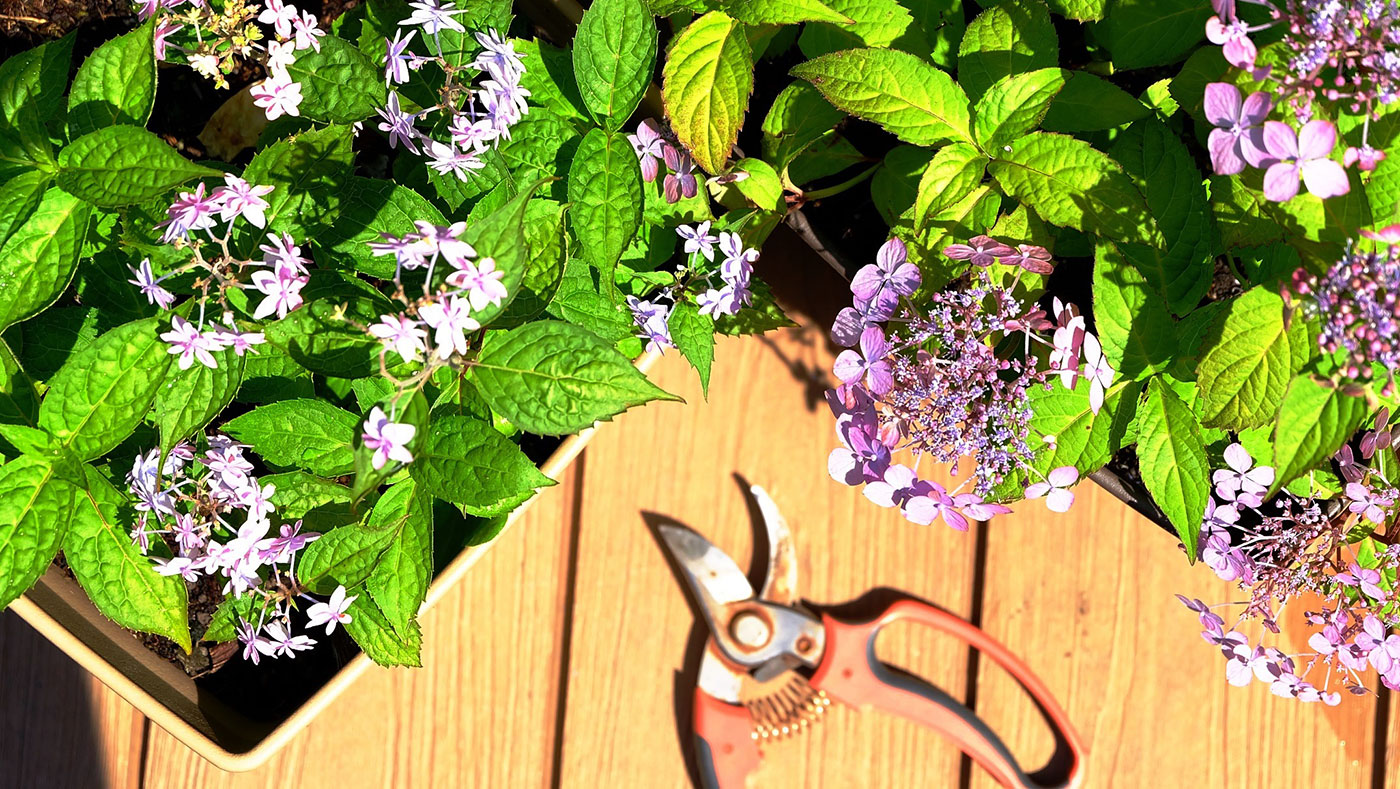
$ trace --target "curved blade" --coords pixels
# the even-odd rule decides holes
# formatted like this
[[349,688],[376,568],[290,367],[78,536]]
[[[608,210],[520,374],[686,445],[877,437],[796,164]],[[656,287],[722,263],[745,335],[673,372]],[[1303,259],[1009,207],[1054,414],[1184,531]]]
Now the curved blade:
[[657,527],[664,545],[681,568],[713,631],[715,627],[715,617],[719,608],[725,605],[752,599],[754,592],[746,577],[731,557],[692,530],[678,525],[664,524]]
[[777,604],[790,605],[797,600],[797,561],[790,528],[769,494],[761,486],[753,485],[750,489],[758,505],[763,518],[769,549],[768,569],[760,599]]

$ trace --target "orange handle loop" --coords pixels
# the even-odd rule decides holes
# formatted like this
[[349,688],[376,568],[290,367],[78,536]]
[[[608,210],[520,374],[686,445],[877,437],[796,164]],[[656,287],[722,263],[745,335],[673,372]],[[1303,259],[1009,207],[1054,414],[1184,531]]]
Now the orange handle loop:
[[[838,701],[856,707],[872,706],[909,719],[946,735],[1005,787],[1040,789],[1055,787],[1071,789],[1082,784],[1083,747],[1069,720],[1044,685],[1023,662],[987,634],[966,621],[920,601],[905,598],[892,604],[878,617],[865,623],[845,623],[823,613],[826,636],[826,655],[809,683]],[[1056,737],[1056,752],[1048,766],[1032,776],[1025,773],[1000,738],[972,711],[940,689],[888,667],[876,658],[874,646],[879,629],[899,619],[913,620],[961,638],[991,658],[1019,681],[1040,707]]]
[[761,757],[757,744],[752,737],[753,722],[747,709],[715,698],[698,687],[695,692],[693,717],[701,784],[708,789],[745,789],[749,775],[760,766]]

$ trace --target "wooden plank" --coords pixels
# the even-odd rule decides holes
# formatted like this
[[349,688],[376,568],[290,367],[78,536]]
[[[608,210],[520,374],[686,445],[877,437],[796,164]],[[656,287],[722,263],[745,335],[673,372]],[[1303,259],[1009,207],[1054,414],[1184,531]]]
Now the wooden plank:
[[[1189,567],[1175,541],[1090,482],[1077,488],[1078,501],[1068,515],[1055,515],[1035,503],[1021,504],[1019,512],[989,524],[983,620],[988,631],[1029,662],[1065,707],[1090,749],[1086,786],[1367,786],[1371,778],[1375,699],[1346,698],[1338,709],[1273,697],[1265,686],[1229,687],[1224,678],[1224,660],[1217,649],[1201,640],[1196,618],[1175,599],[1174,592],[1216,603],[1241,597],[1203,566]],[[977,710],[1031,770],[1044,763],[1051,750],[1050,736],[1023,693],[1005,673],[979,661]],[[1296,610],[1281,623],[1297,642],[1284,648],[1302,652],[1305,632],[1287,621],[1302,614]],[[987,788],[996,784],[974,767],[972,785]]]
[[141,749],[145,720],[132,706],[113,693],[12,613],[0,613],[0,732],[0,784],[21,787],[136,787],[139,781]]
[[424,669],[372,669],[265,767],[250,773],[235,776],[217,770],[157,727],[152,727],[145,777],[148,789],[199,787],[284,787],[342,789],[363,786],[535,786],[547,782],[552,758],[564,579],[577,478],[576,465],[532,507],[469,572],[463,582],[423,617]]
[[[642,514],[655,512],[701,531],[747,568],[755,527],[732,473],[767,487],[793,527],[800,563],[799,591],[815,602],[841,603],[882,584],[916,594],[962,615],[969,614],[975,535],[912,525],[827,477],[825,460],[835,443],[833,419],[819,398],[832,357],[822,330],[787,330],[766,338],[720,339],[708,403],[701,396],[695,374],[675,352],[653,369],[653,380],[686,398],[689,404],[657,403],[625,414],[589,446],[582,514],[560,779],[564,787],[687,787],[686,756],[691,747],[688,712],[697,655],[687,662],[687,641],[701,631]],[[958,778],[958,751],[937,736],[899,719],[835,707],[809,734],[769,747],[757,786],[852,787],[947,785]],[[955,696],[964,692],[967,652],[955,643],[900,626],[880,638],[880,656],[938,682]]]

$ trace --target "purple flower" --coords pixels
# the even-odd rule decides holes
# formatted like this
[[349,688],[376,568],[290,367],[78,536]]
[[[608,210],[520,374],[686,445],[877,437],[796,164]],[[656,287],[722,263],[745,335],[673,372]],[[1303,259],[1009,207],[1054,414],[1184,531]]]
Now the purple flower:
[[1361,171],[1373,171],[1378,164],[1386,158],[1385,152],[1371,147],[1369,144],[1364,144],[1360,147],[1348,147],[1344,153],[1343,161],[1344,167],[1350,167],[1355,163]]
[[373,450],[372,464],[374,469],[379,470],[390,460],[407,464],[412,463],[413,457],[406,446],[416,435],[416,428],[413,424],[392,422],[379,406],[375,406],[369,414],[363,426],[362,440],[365,447]]
[[[868,412],[842,414],[837,421],[837,434],[843,446],[832,451],[828,459],[828,472],[834,480],[852,486],[871,481],[883,479],[891,457],[890,446],[879,438],[878,426],[871,407]],[[869,403],[867,395],[864,402]]]
[[1275,470],[1268,466],[1254,467],[1253,459],[1241,444],[1233,443],[1224,451],[1224,458],[1229,468],[1216,470],[1212,476],[1216,495],[1227,501],[1237,501],[1248,508],[1256,508],[1262,505],[1264,495],[1275,480]]
[[282,79],[276,79],[276,75],[250,88],[254,105],[265,110],[267,120],[274,120],[284,115],[299,118],[299,106],[303,99],[301,91],[301,83]]
[[653,183],[659,172],[659,166],[666,142],[655,121],[647,119],[640,123],[635,134],[628,135],[628,139],[638,157],[643,180],[648,183]]
[[671,143],[667,143],[662,145],[662,153],[665,164],[670,171],[663,179],[663,192],[667,202],[673,204],[683,198],[694,198],[698,192],[698,185],[694,172],[694,165],[690,155]]
[[458,14],[464,13],[465,9],[456,9],[454,3],[437,0],[414,0],[408,4],[413,10],[409,17],[399,22],[401,26],[421,25],[427,35],[433,35],[444,29],[460,32],[465,32],[464,26],[452,17]]
[[193,560],[183,557],[177,557],[169,559],[154,558],[155,570],[161,576],[181,576],[185,581],[193,583],[200,579],[200,572],[195,568]]
[[1176,597],[1189,609],[1198,613],[1198,620],[1203,629],[1202,636],[1209,642],[1214,643],[1216,639],[1223,635],[1224,619],[1212,611],[1208,605],[1198,599],[1190,598],[1177,594]]
[[1337,573],[1334,577],[1337,582],[1353,587],[1359,588],[1364,594],[1378,601],[1384,601],[1388,597],[1385,591],[1380,585],[1383,576],[1376,570],[1361,567],[1356,563],[1351,563],[1347,572]]
[[849,348],[854,346],[858,343],[862,332],[875,323],[863,312],[853,307],[846,307],[839,312],[833,324],[831,331],[832,340],[840,346]]
[[666,305],[639,299],[634,296],[627,296],[626,301],[635,323],[642,331],[640,338],[647,341],[646,352],[664,352],[665,348],[674,347],[668,324],[671,308]]
[[907,262],[907,249],[903,241],[897,238],[892,238],[883,244],[877,254],[875,263],[862,267],[851,280],[851,291],[858,307],[867,305],[866,312],[878,320],[890,318],[899,302],[899,297],[912,295],[918,288],[921,282],[920,272],[914,264]]
[[1092,333],[1086,333],[1083,342],[1083,355],[1085,363],[1084,377],[1090,381],[1090,394],[1089,399],[1091,410],[1094,414],[1098,413],[1104,402],[1107,390],[1112,384],[1115,373],[1104,356],[1100,343]]
[[1079,471],[1073,466],[1062,466],[1051,470],[1044,481],[1031,484],[1025,490],[1025,498],[1029,499],[1045,497],[1047,507],[1054,512],[1063,513],[1070,509],[1074,500],[1074,495],[1070,488],[1078,482]]
[[1271,110],[1271,96],[1257,91],[1243,101],[1238,87],[1228,83],[1211,83],[1206,86],[1204,96],[1204,109],[1206,117],[1216,128],[1209,133],[1208,145],[1215,174],[1223,175],[1236,174],[1244,170],[1246,163],[1255,166],[1265,158],[1262,125]]
[[722,230],[719,234],[719,248],[724,257],[720,270],[722,280],[738,289],[747,289],[750,283],[754,261],[759,257],[758,249],[746,248],[741,235]]
[[266,546],[263,550],[268,561],[275,563],[287,563],[293,555],[310,543],[322,537],[319,533],[312,532],[302,533],[303,520],[298,520],[294,523],[285,523],[280,526],[278,537],[265,540]]
[[172,35],[182,29],[184,25],[177,25],[168,20],[162,20],[156,27],[154,34],[154,54],[157,61],[162,61],[166,59],[168,43],[167,39]]
[[970,265],[982,267],[990,266],[997,262],[998,258],[1010,256],[1015,252],[1010,247],[984,235],[979,235],[971,239],[968,244],[953,244],[944,248],[943,253],[946,257],[955,260],[967,260]]
[[452,262],[456,269],[447,278],[448,285],[466,290],[472,309],[478,311],[485,309],[489,305],[499,305],[509,294],[503,283],[504,272],[496,269],[494,259],[487,257],[480,259],[476,264],[464,259]]
[[281,0],[268,0],[257,18],[258,22],[273,26],[275,34],[281,38],[289,38],[292,34],[292,25],[299,15],[299,11],[294,5],[286,4]]
[[338,586],[333,592],[327,602],[314,604],[307,609],[308,618],[307,627],[313,627],[326,624],[326,634],[330,635],[337,624],[342,624],[354,621],[347,611],[357,596],[346,596],[346,590],[344,586]]
[[177,238],[188,237],[189,233],[195,230],[212,228],[215,224],[214,215],[222,209],[221,202],[215,195],[205,195],[205,184],[199,183],[194,192],[181,192],[176,200],[167,211],[167,219],[155,227],[166,227],[161,240],[168,243]]
[[524,65],[519,55],[514,51],[512,42],[502,36],[495,30],[483,32],[476,32],[474,36],[478,43],[484,48],[470,66],[484,71],[496,77],[518,77],[524,73]]
[[427,336],[420,323],[404,315],[381,315],[380,322],[369,326],[369,333],[379,339],[384,346],[395,351],[406,362],[417,361],[426,347],[425,343]]
[[472,171],[484,169],[485,163],[474,150],[463,150],[436,140],[425,139],[425,152],[428,158],[428,165],[436,172],[443,175],[453,175],[462,181],[466,181]]
[[[368,242],[368,246],[377,257],[390,254],[394,255],[396,263],[396,269],[403,268],[414,270],[426,264],[419,238],[416,234],[411,234],[401,237],[381,232],[381,237],[386,240],[379,242]],[[398,279],[397,271],[394,279]]]
[[701,253],[709,262],[714,260],[714,247],[719,238],[709,233],[711,222],[705,221],[692,228],[686,225],[681,225],[676,228],[677,234],[685,241],[683,250],[685,254]]
[[206,335],[179,315],[172,317],[172,329],[159,336],[170,345],[168,353],[179,355],[178,365],[181,370],[188,370],[196,360],[210,369],[215,369],[217,365],[211,351],[219,350],[219,343],[212,338]]
[[431,327],[435,330],[434,340],[439,358],[447,360],[453,353],[466,354],[468,347],[465,332],[480,329],[480,323],[470,316],[470,306],[468,300],[454,295],[448,295],[444,299],[430,303],[419,308],[419,316]]
[[1353,482],[1347,484],[1344,489],[1345,497],[1351,501],[1348,507],[1350,512],[1363,514],[1370,521],[1378,525],[1383,525],[1388,515],[1388,510],[1394,503],[1393,499],[1382,493],[1375,493],[1366,484]]
[[274,191],[272,186],[254,186],[230,173],[225,175],[226,186],[216,189],[212,197],[222,202],[220,217],[222,221],[231,222],[239,215],[259,228],[265,227],[265,211],[269,204],[262,197]]
[[860,351],[846,350],[840,353],[834,363],[833,372],[843,383],[850,384],[864,380],[865,385],[875,396],[882,396],[890,391],[894,383],[891,364],[886,360],[891,348],[882,329],[872,325],[862,332],[859,343]]
[[919,481],[914,471],[903,464],[893,464],[888,466],[880,478],[866,483],[863,493],[867,498],[878,506],[885,508],[900,507],[913,493],[915,484]]
[[1264,181],[1265,198],[1275,202],[1285,202],[1297,195],[1300,176],[1310,193],[1322,198],[1333,197],[1349,193],[1349,183],[1344,169],[1340,164],[1328,158],[1336,145],[1336,127],[1329,121],[1315,120],[1304,124],[1297,134],[1289,125],[1276,121],[1269,121],[1264,124],[1263,139],[1267,157],[1260,162],[1260,166],[1267,166]]
[[1252,69],[1257,55],[1257,49],[1249,37],[1250,28],[1243,20],[1235,20],[1225,24],[1219,16],[1213,16],[1206,22],[1206,35],[1210,42],[1222,46],[1222,52],[1229,63],[1239,68]]
[[919,525],[929,525],[941,517],[949,527],[959,531],[967,531],[970,525],[968,520],[957,508],[954,500],[941,485],[931,481],[917,480],[911,493],[904,503],[902,511],[907,519]]
[[268,265],[276,267],[285,266],[298,275],[306,275],[306,264],[310,262],[306,258],[302,257],[300,247],[296,245],[290,234],[283,232],[280,236],[274,233],[269,233],[267,237],[270,243],[258,247],[264,254],[263,262]]
[[489,144],[502,135],[490,118],[484,117],[473,118],[465,113],[454,117],[450,127],[450,131],[454,144],[464,150],[471,150],[480,153],[488,149]]
[[175,296],[158,284],[165,278],[158,279],[154,276],[149,258],[142,258],[139,269],[127,266],[136,278],[127,282],[137,285],[141,293],[147,297],[148,302],[162,309],[169,309],[173,303]]
[[254,319],[261,319],[275,313],[279,319],[285,317],[287,313],[300,307],[304,303],[299,291],[309,282],[309,277],[284,261],[278,261],[273,271],[257,271],[252,276],[253,286],[265,296],[253,313]]
[[377,114],[384,119],[378,126],[379,130],[388,132],[390,148],[394,148],[401,142],[410,153],[418,154],[417,140],[421,137],[414,124],[418,114],[402,110],[398,94],[390,91],[386,108],[376,108]]
[[244,659],[249,660],[255,665],[259,664],[263,655],[271,655],[274,650],[274,646],[259,634],[257,625],[246,621],[239,624],[236,629],[238,640],[243,644],[242,655]]
[[1007,514],[1012,512],[1011,508],[1004,505],[984,502],[983,497],[974,493],[962,493],[953,496],[954,503],[967,518],[979,521],[987,521],[1000,514]]
[[1086,338],[1085,319],[1078,314],[1069,319],[1066,324],[1055,329],[1052,337],[1053,349],[1048,359],[1049,369],[1059,372],[1063,386],[1069,389],[1075,389],[1079,378],[1080,353]]
[[396,30],[394,38],[385,40],[387,50],[386,55],[386,83],[391,84],[401,84],[408,81],[410,67],[415,59],[412,53],[407,52],[407,48],[416,34],[416,30],[410,31],[407,37],[403,36],[403,30]]
[[1018,266],[1027,271],[1040,274],[1050,274],[1054,270],[1049,252],[1044,247],[1032,245],[1020,244],[1003,262],[1008,265]]
[[280,622],[275,621],[267,624],[263,631],[266,635],[266,640],[270,647],[269,655],[276,657],[286,656],[294,658],[296,652],[310,649],[315,646],[316,641],[308,636],[304,635],[292,636],[287,628]]

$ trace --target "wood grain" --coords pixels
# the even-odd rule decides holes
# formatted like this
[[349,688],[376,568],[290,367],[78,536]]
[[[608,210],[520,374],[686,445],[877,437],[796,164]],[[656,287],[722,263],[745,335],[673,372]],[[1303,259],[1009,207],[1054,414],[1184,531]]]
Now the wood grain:
[[130,704],[118,697],[12,613],[0,613],[0,786],[53,788],[132,787],[139,786],[141,749],[145,720]]
[[[652,370],[658,384],[687,397],[687,406],[659,403],[625,414],[588,447],[578,553],[561,776],[562,786],[659,787],[688,785],[689,720],[677,721],[694,688],[694,657],[686,664],[688,640],[698,633],[695,616],[642,514],[650,512],[698,529],[747,568],[755,527],[733,473],[767,487],[792,526],[800,560],[800,592],[817,603],[843,603],[875,586],[893,586],[965,615],[970,611],[974,538],[942,527],[919,528],[873,506],[858,492],[831,481],[824,460],[835,444],[832,416],[815,398],[831,356],[816,331],[788,330],[764,339],[721,339],[717,349],[717,375],[705,403],[694,372],[674,353]],[[807,734],[769,747],[757,785],[820,787],[945,785],[956,780],[960,756],[954,748],[931,733],[893,717],[836,708]],[[958,644],[902,627],[881,637],[881,657],[917,672],[961,697],[966,679],[966,651]]]
[[424,667],[418,670],[371,670],[265,767],[252,773],[233,775],[215,769],[158,727],[152,727],[145,777],[147,789],[295,787],[299,789],[407,786],[537,786],[547,782],[552,762],[553,742],[566,562],[577,478],[575,465],[558,485],[542,493],[529,512],[472,568],[463,582],[423,617]]
[[[1028,661],[1070,713],[1090,752],[1086,786],[1216,787],[1271,786],[1369,786],[1376,701],[1346,698],[1338,709],[1274,697],[1264,685],[1236,689],[1225,684],[1223,656],[1200,638],[1196,618],[1173,597],[1174,592],[1216,603],[1240,597],[1203,566],[1188,567],[1177,541],[1129,510],[1091,482],[1076,489],[1078,500],[1068,515],[1056,516],[1033,504],[1022,504],[1019,512],[988,525],[987,578],[983,603],[984,628]],[[982,661],[979,666],[977,710],[1031,770],[1043,764],[1052,749],[1049,736],[1023,692],[1006,674]],[[990,787],[996,784],[975,768],[973,786]]]

